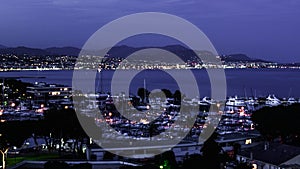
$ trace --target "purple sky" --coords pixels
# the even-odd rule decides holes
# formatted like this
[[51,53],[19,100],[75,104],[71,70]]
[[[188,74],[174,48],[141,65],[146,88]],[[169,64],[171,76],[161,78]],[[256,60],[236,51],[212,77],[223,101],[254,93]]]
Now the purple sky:
[[251,57],[284,62],[300,62],[300,18],[300,0],[217,0],[213,1],[201,0],[95,0],[2,0],[0,4],[0,44],[7,46],[24,46],[42,48],[56,46],[60,47],[65,46],[70,46],[81,47],[92,34],[102,26],[107,23],[122,16],[139,12],[163,12],[173,14],[188,20],[197,26],[205,33],[215,46],[219,54],[244,53]]

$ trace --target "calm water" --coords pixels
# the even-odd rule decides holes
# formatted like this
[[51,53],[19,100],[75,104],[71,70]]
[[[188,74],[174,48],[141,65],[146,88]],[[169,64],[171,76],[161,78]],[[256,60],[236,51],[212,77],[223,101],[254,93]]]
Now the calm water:
[[[296,69],[226,69],[225,71],[227,86],[227,96],[232,96],[236,95],[243,96],[265,96],[269,94],[274,94],[282,98],[290,96],[300,98],[300,92],[299,88],[300,84],[300,70]],[[144,86],[144,79],[145,79],[147,90],[160,89],[168,89],[173,92],[179,88],[174,79],[168,74],[158,70],[149,70],[138,73],[138,75],[134,77],[130,84],[130,93],[136,94],[137,89]],[[69,70],[65,70],[63,71],[26,71],[4,72],[0,72],[0,77],[28,77],[26,78],[21,78],[22,81],[27,82],[44,82],[72,86],[72,81],[73,71]],[[210,82],[206,70],[192,70],[198,84],[200,93],[200,97],[206,96],[210,96]],[[106,92],[110,90],[111,81],[114,71],[106,70],[102,72],[102,86],[99,79],[95,82],[98,87],[98,90],[102,90]],[[125,75],[117,81],[121,86],[127,79],[126,73],[131,74],[133,73],[129,70],[125,70]],[[87,77],[83,76],[82,79],[82,83],[86,82]],[[171,70],[175,73],[181,74],[180,70]],[[188,79],[185,83],[189,84]]]

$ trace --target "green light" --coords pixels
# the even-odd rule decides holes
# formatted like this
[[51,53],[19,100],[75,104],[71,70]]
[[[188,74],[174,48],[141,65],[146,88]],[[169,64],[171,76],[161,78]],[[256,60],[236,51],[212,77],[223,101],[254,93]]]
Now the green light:
[[159,168],[162,169],[164,168],[163,165],[160,165]]

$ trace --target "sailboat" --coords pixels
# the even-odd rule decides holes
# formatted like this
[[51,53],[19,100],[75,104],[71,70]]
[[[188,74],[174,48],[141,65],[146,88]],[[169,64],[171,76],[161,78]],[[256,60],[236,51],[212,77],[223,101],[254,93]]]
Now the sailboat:
[[136,109],[141,110],[149,110],[150,108],[150,106],[147,101],[146,85],[146,81],[144,78],[144,100],[143,98],[142,103],[137,106],[136,105]]
[[211,98],[207,96],[204,97],[199,101],[198,102],[199,105],[209,105],[216,104],[216,101]]
[[291,105],[292,104],[298,103],[298,101],[293,97],[289,97],[287,101],[287,104]]
[[299,102],[293,97],[291,97],[292,89],[293,88],[290,88],[289,95],[287,101],[288,106],[289,105],[294,104]]

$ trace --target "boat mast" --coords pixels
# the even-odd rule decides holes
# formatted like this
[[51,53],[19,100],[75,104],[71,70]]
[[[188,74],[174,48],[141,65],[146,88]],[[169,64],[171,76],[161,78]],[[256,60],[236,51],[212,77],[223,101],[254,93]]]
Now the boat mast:
[[244,97],[247,98],[247,94],[245,86],[244,87]]
[[146,104],[147,103],[146,98],[146,79],[144,77],[144,83],[143,81],[144,89],[144,103]]
[[103,93],[103,83],[102,70],[102,66],[99,71],[101,72],[99,72],[100,74],[100,92]]
[[290,88],[288,98],[292,97],[291,96],[292,88]]

